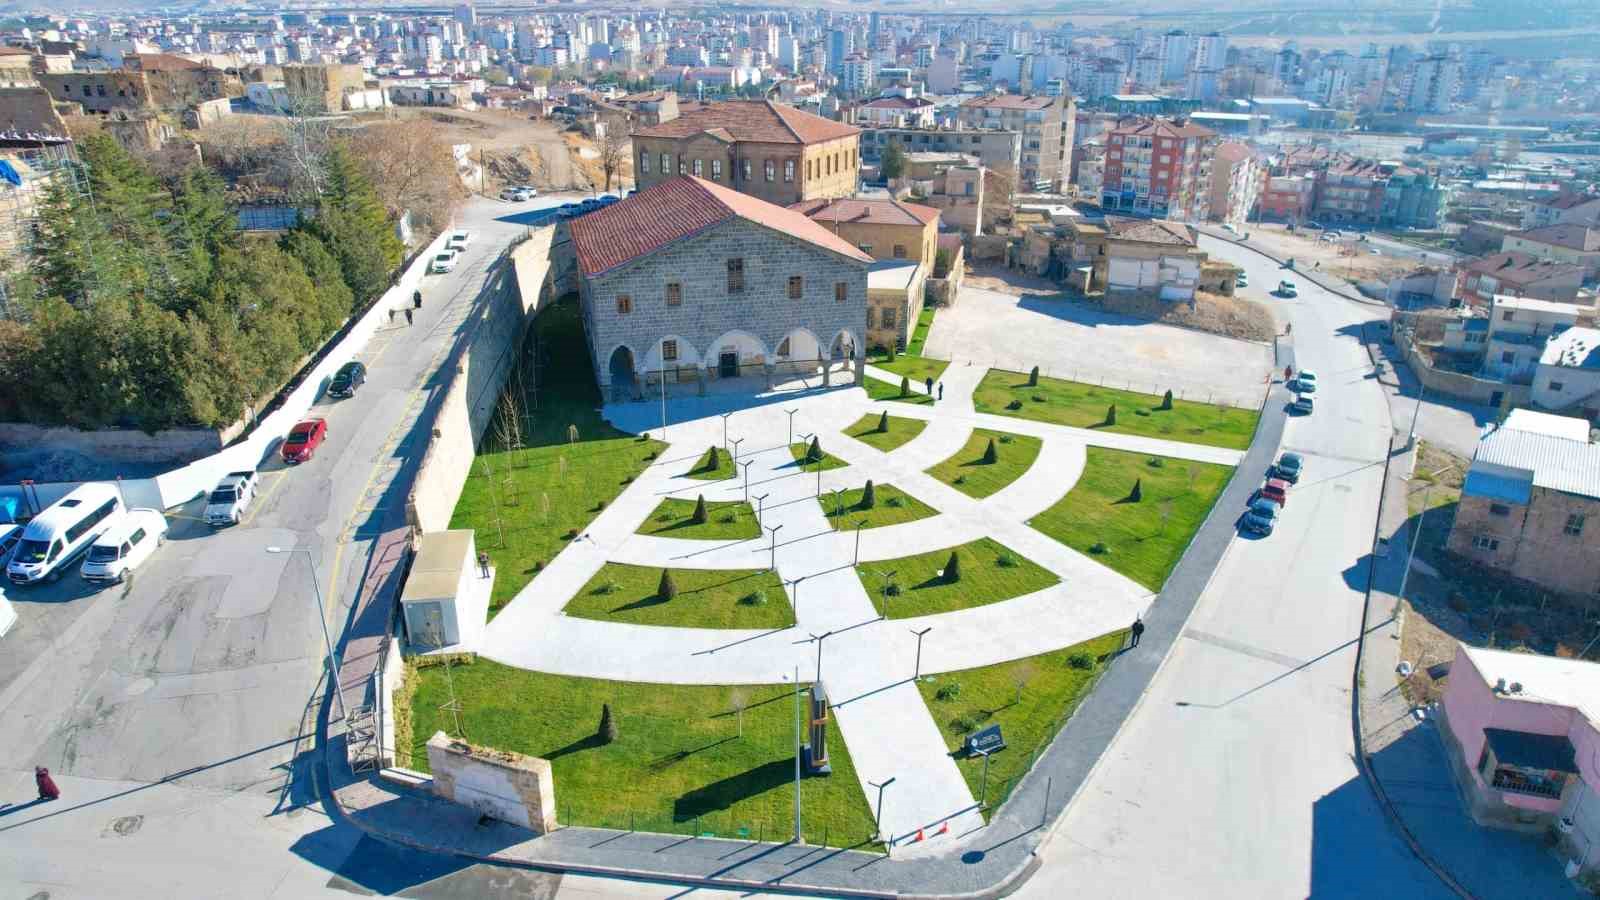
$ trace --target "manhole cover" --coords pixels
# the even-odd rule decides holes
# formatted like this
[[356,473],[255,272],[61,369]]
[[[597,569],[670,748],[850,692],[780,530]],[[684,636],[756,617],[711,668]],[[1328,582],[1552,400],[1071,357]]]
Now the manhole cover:
[[129,836],[135,833],[141,828],[143,819],[142,815],[118,817],[111,824],[111,830],[120,836]]

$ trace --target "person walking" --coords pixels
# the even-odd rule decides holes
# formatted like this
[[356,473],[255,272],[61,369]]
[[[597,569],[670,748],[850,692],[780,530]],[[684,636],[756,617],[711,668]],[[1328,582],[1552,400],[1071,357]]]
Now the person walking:
[[419,309],[422,307],[422,295],[419,288],[413,292],[413,300],[414,308]]
[[35,775],[39,801],[53,801],[59,799],[61,792],[51,777],[47,768],[36,766]]
[[393,325],[396,311],[393,307],[388,310],[388,320],[391,325]]
[[414,317],[412,309],[405,309],[404,313],[408,326],[413,324]]
[[1130,648],[1137,647],[1140,642],[1141,637],[1145,630],[1145,626],[1141,617],[1137,616],[1130,629]]
[[943,383],[939,381],[938,386],[938,400],[942,402],[943,394]]
[[490,560],[489,556],[486,552],[480,551],[477,555],[477,561],[481,572],[481,576],[486,579],[490,577]]
[[934,392],[933,380],[930,376],[925,379],[925,386],[927,394],[931,397]]

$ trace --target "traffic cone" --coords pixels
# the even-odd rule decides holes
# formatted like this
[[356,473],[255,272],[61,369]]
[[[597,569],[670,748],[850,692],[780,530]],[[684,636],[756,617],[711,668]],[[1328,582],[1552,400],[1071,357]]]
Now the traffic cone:
[[939,831],[935,833],[939,835],[947,834],[949,830],[948,823],[948,819],[943,824],[942,822]]
[[924,833],[922,828],[919,828],[914,839],[913,843],[920,842],[924,841]]

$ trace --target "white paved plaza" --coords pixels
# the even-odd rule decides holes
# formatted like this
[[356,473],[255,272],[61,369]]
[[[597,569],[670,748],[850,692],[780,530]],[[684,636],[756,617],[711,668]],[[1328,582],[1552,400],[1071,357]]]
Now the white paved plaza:
[[[751,396],[724,394],[668,400],[664,436],[659,401],[608,406],[607,417],[623,430],[651,434],[670,446],[490,623],[482,653],[505,664],[556,674],[652,683],[713,684],[770,683],[817,677],[818,647],[811,635],[824,635],[820,672],[862,786],[896,777],[896,793],[879,828],[900,839],[948,820],[950,837],[897,849],[897,854],[939,849],[982,824],[976,803],[911,678],[918,641],[910,632],[931,627],[922,647],[921,672],[934,673],[984,666],[1059,649],[1127,626],[1152,598],[1143,587],[1024,524],[1068,493],[1082,471],[1088,444],[1233,466],[1240,451],[1065,427],[974,413],[970,396],[985,370],[957,364],[944,373],[945,399],[936,406],[873,402],[857,387]],[[855,570],[858,533],[833,530],[815,498],[837,489],[858,489],[868,479],[897,487],[939,511],[937,516],[859,532],[860,562],[893,559],[991,537],[1061,577],[1051,588],[998,603],[918,618],[881,619]],[[639,626],[565,616],[561,610],[606,562],[698,569],[764,569],[771,559],[784,582],[799,623],[795,627],[765,631]],[[734,541],[681,540],[635,534],[664,497],[743,500],[746,478],[710,482],[683,477],[708,446],[723,444],[724,412],[728,439],[741,440],[739,462],[747,466],[749,501],[765,494],[763,522],[777,537]],[[923,472],[961,449],[976,426],[1042,438],[1038,459],[1019,479],[985,499],[975,500]],[[887,455],[841,433],[864,415],[887,409],[891,416],[928,420],[920,435]],[[794,439],[816,432],[825,451],[849,464],[817,475],[796,466],[787,447],[792,417]]]

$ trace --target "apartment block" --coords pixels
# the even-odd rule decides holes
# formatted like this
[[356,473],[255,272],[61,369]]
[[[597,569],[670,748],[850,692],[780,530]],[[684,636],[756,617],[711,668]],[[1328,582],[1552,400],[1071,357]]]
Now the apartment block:
[[1218,141],[1214,131],[1179,120],[1140,118],[1123,120],[1109,133],[1102,191],[1102,206],[1108,211],[1139,214],[1179,221],[1203,221],[1210,217],[1213,157]]

